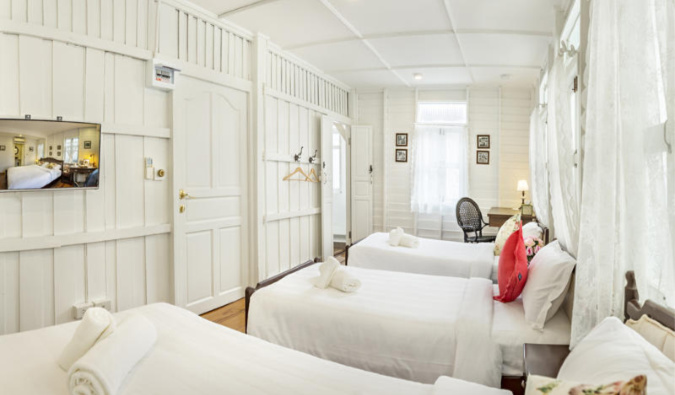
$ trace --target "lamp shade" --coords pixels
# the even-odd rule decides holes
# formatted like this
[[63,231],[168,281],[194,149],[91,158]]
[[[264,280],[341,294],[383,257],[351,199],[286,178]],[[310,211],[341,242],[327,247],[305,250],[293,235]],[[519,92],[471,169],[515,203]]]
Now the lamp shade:
[[526,180],[519,180],[517,186],[517,191],[522,192],[527,191],[530,189]]

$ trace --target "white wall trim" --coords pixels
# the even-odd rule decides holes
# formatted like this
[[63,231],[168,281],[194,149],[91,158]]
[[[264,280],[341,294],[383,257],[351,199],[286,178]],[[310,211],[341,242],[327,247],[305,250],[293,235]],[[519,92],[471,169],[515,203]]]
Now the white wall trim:
[[181,70],[178,77],[179,79],[181,74],[207,82],[224,86],[246,92],[251,92],[253,89],[253,82],[245,79],[234,77],[225,73],[219,72],[194,64],[183,61],[160,53],[156,53],[154,58],[161,61],[164,61]]
[[58,248],[73,245],[77,245],[141,237],[170,233],[171,229],[171,224],[163,224],[152,226],[142,226],[130,228],[108,230],[101,232],[83,232],[64,235],[18,238],[9,238],[0,240],[0,253],[6,252],[30,251],[34,250]]
[[293,211],[282,213],[269,214],[264,217],[264,222],[268,223],[271,222],[287,219],[303,217],[321,214],[321,208],[313,208],[309,209],[296,211]]
[[171,137],[171,128],[151,127],[139,125],[133,125],[110,123],[101,123],[101,133],[106,134],[126,135],[139,136],[152,137],[170,139]]
[[352,119],[343,115],[336,113],[325,108],[321,106],[316,105],[306,101],[298,99],[292,96],[276,90],[264,84],[264,94],[278,99],[310,109],[322,114],[330,117],[334,120],[338,122],[343,123],[347,125],[352,125]]
[[47,40],[51,40],[115,53],[139,59],[145,60],[152,59],[152,52],[146,49],[125,45],[113,41],[105,40],[76,33],[68,32],[56,29],[33,24],[24,23],[20,23],[10,20],[0,20],[0,33],[4,33],[35,37]]

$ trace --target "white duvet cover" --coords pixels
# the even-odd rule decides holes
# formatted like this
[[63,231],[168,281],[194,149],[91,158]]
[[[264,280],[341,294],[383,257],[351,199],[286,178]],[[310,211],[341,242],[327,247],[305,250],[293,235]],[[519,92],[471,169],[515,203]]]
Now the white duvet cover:
[[[153,348],[128,375],[117,394],[124,395],[152,394],[173,395],[198,394],[202,395],[243,394],[362,394],[443,395],[463,393],[468,383],[446,378],[434,386],[416,383],[375,374],[347,367],[274,345],[207,321],[185,310],[167,304],[156,304],[127,311],[116,315],[119,319],[132,311],[147,317],[157,328],[158,340]],[[71,323],[12,335],[0,336],[0,394],[42,395],[46,394],[67,395],[67,374],[58,367],[57,358],[79,323]],[[471,386],[471,393],[482,395],[496,395],[510,393],[489,388]]]
[[472,277],[491,278],[494,259],[494,243],[464,243],[449,241],[420,238],[419,248],[395,247],[388,244],[389,233],[375,233],[349,248],[348,266],[383,270],[467,278]]
[[7,169],[8,185],[8,189],[37,189],[42,188],[61,176],[61,169],[50,169],[35,165],[12,167]]
[[262,339],[339,363],[390,376],[426,383],[434,383],[439,376],[444,375],[497,387],[501,376],[501,359],[498,346],[491,341],[493,302],[492,284],[489,280],[476,278],[468,279],[392,272],[348,267],[349,271],[362,281],[362,286],[357,292],[348,294],[332,289],[320,289],[313,286],[312,279],[319,275],[318,265],[314,265],[286,277],[273,285],[260,289],[253,295],[249,313],[248,333]]

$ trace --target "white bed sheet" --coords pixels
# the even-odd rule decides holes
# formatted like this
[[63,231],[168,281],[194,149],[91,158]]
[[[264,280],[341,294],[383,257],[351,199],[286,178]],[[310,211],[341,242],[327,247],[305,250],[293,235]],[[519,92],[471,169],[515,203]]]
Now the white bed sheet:
[[[116,314],[119,319],[132,311],[143,315],[154,323],[158,331],[158,341],[153,348],[128,375],[118,394],[206,395],[215,394],[404,394],[411,395],[453,394],[468,384],[448,379],[436,386],[421,384],[375,374],[344,366],[271,344],[207,321],[185,310],[166,304],[155,304]],[[42,395],[46,394],[67,395],[67,374],[59,368],[56,361],[59,354],[74,332],[78,322],[0,337],[0,380],[2,393],[15,394]],[[473,392],[482,395],[499,395],[505,392],[486,387],[471,387]]]
[[494,251],[494,243],[464,243],[449,241],[420,238],[419,248],[395,247],[388,244],[389,233],[375,233],[349,248],[348,266],[384,270],[466,278],[477,277],[490,279],[493,271]]
[[61,176],[62,173],[60,169],[50,169],[35,165],[12,167],[7,169],[8,185],[8,189],[37,189],[42,188]]
[[318,264],[289,275],[271,286],[258,290],[253,296],[249,311],[248,333],[265,340],[343,364],[374,372],[425,383],[432,383],[440,376],[445,375],[498,387],[501,374],[501,359],[498,346],[490,341],[493,302],[492,297],[492,284],[488,279],[475,278],[469,279],[393,272],[349,267],[349,271],[362,281],[362,286],[356,293],[346,294],[331,288],[319,289],[313,286],[312,280],[319,275]]
[[[527,343],[538,344],[545,344],[568,345],[570,340],[571,325],[569,319],[562,308],[545,324],[543,331],[536,330],[525,320],[522,300],[519,296],[515,301],[508,303],[494,302],[494,312],[492,334],[494,341],[500,345],[503,361],[502,374],[506,376],[518,376],[523,374],[523,344]],[[499,295],[498,286],[494,285],[494,295]]]

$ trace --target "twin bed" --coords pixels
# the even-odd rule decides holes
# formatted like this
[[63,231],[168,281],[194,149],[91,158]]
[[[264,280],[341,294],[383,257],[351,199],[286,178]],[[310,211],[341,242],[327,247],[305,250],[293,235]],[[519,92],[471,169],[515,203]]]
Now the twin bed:
[[482,278],[463,278],[374,270],[350,267],[350,272],[363,283],[358,293],[346,294],[334,289],[321,290],[313,286],[312,279],[319,275],[318,264],[307,262],[286,275],[247,291],[248,303],[247,332],[256,337],[346,365],[395,377],[427,383],[433,382],[438,376],[446,375],[499,388],[502,376],[522,376],[523,343],[569,344],[570,322],[564,310],[559,310],[542,331],[535,330],[525,321],[522,302],[518,300],[509,304],[494,301],[495,288],[490,280]]
[[[344,366],[266,342],[207,321],[188,311],[166,304],[154,304],[115,314],[118,321],[129,314],[140,314],[152,322],[157,330],[157,343],[127,376],[117,394],[207,395],[238,394],[294,394],[374,394],[429,395],[459,394],[504,395],[508,392],[446,377],[441,378],[434,385],[417,383],[380,375]],[[10,394],[45,394],[68,395],[68,375],[58,367],[57,358],[74,333],[78,322],[0,337],[0,392]]]

